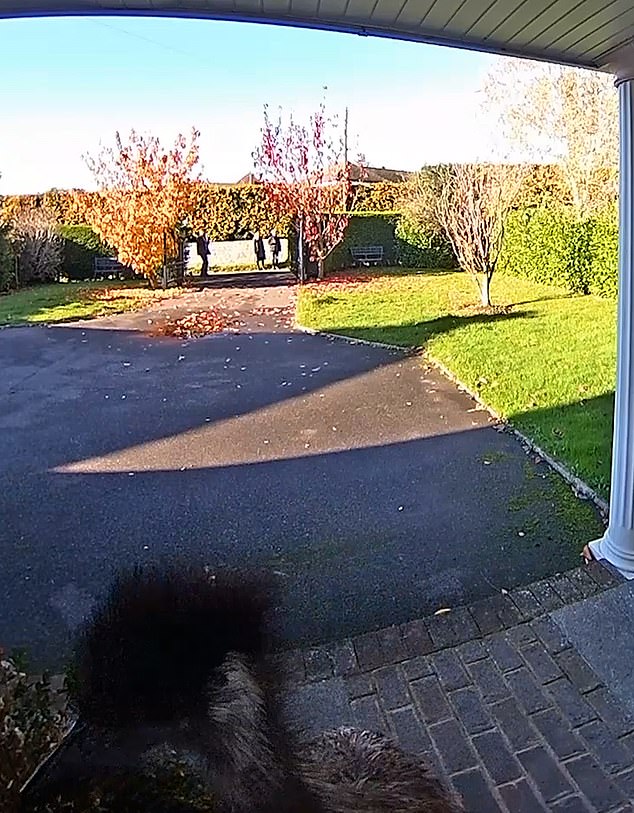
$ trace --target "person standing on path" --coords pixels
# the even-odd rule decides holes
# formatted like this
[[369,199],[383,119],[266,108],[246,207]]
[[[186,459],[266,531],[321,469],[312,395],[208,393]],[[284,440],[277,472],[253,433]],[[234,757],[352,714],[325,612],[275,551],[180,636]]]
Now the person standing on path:
[[281,242],[279,236],[277,236],[276,230],[272,228],[268,241],[269,247],[271,252],[272,264],[272,269],[279,269],[279,258],[281,251]]
[[205,233],[201,232],[197,237],[196,242],[197,252],[202,260],[201,277],[208,277],[209,265],[209,242]]
[[253,239],[254,251],[256,259],[257,270],[264,270],[265,253],[264,242],[258,229],[255,231]]

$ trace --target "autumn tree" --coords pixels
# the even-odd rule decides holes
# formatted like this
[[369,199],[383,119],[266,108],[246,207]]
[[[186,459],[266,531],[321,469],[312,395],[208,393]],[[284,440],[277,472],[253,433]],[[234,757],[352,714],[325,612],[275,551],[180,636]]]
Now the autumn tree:
[[616,199],[618,164],[618,95],[611,76],[592,71],[521,60],[499,59],[485,84],[485,103],[508,147],[517,159],[537,164],[555,164],[560,167],[568,198],[580,220]]
[[164,147],[156,136],[143,136],[132,130],[126,143],[117,131],[114,147],[105,147],[94,157],[87,156],[86,161],[98,185],[99,193],[87,201],[86,218],[103,240],[117,251],[119,261],[145,277],[154,287],[167,250],[170,257],[175,255],[179,232],[191,208],[191,193],[195,167],[199,160],[198,131],[193,129],[189,138],[179,135],[171,147]]
[[254,153],[254,162],[257,175],[263,184],[269,207],[278,219],[288,216],[293,217],[300,239],[300,245],[306,244],[310,260],[317,264],[319,278],[323,278],[325,260],[344,237],[349,218],[346,212],[350,204],[352,187],[346,153],[344,134],[340,132],[335,120],[326,115],[325,107],[322,103],[316,112],[311,115],[307,124],[300,124],[291,117],[285,123],[280,115],[274,122],[265,106],[261,143]]
[[490,287],[502,248],[506,219],[521,186],[527,170],[524,165],[500,163],[467,163],[437,167],[428,171],[427,183],[422,184],[426,217],[443,229],[452,246],[460,267],[471,275],[479,291],[481,304],[486,307],[491,306]]

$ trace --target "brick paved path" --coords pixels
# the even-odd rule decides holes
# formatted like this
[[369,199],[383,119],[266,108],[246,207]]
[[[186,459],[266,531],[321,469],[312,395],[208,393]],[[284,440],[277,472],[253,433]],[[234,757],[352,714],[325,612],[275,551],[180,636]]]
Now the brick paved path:
[[332,725],[347,724],[381,730],[395,736],[405,750],[426,755],[463,796],[468,813],[534,813],[541,810],[574,813],[634,811],[634,722],[549,616],[552,611],[617,586],[621,579],[594,562],[591,566],[557,576],[462,609],[314,649],[287,653],[280,659],[292,685],[287,696],[288,719],[308,734]]

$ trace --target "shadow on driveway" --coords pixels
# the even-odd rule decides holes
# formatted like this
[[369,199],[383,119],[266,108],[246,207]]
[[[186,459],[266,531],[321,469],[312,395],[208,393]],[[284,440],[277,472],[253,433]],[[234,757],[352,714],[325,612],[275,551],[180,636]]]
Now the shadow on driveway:
[[495,430],[484,412],[435,371],[403,353],[291,332],[214,336],[197,342],[149,338],[139,333],[82,326],[7,330],[0,337],[5,364],[0,389],[0,500],[3,589],[0,599],[0,644],[28,647],[37,663],[57,667],[67,654],[69,637],[119,566],[182,555],[214,565],[267,565],[278,571],[284,589],[276,623],[282,646],[323,641],[396,623],[531,581],[575,563],[581,543],[597,532],[598,522],[543,465],[533,465],[510,435]]

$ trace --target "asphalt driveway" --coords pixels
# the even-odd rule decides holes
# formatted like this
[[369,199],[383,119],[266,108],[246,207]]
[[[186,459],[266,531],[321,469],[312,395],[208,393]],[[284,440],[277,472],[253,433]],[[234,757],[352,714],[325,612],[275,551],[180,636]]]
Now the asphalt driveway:
[[400,352],[295,332],[270,315],[248,316],[256,308],[287,305],[290,290],[283,285],[206,291],[197,295],[196,306],[219,299],[244,315],[243,332],[188,341],[147,335],[148,319],[159,320],[162,314],[124,316],[62,326],[0,330],[0,647],[27,646],[35,662],[57,667],[67,654],[69,638],[117,567],[162,557],[187,557],[214,565],[264,565],[275,569],[284,588],[278,614],[279,635],[284,644],[325,641],[404,621],[524,583],[574,565],[582,543],[599,528],[592,512],[580,506],[544,465],[531,462],[513,437],[492,427],[489,416],[436,371]]

